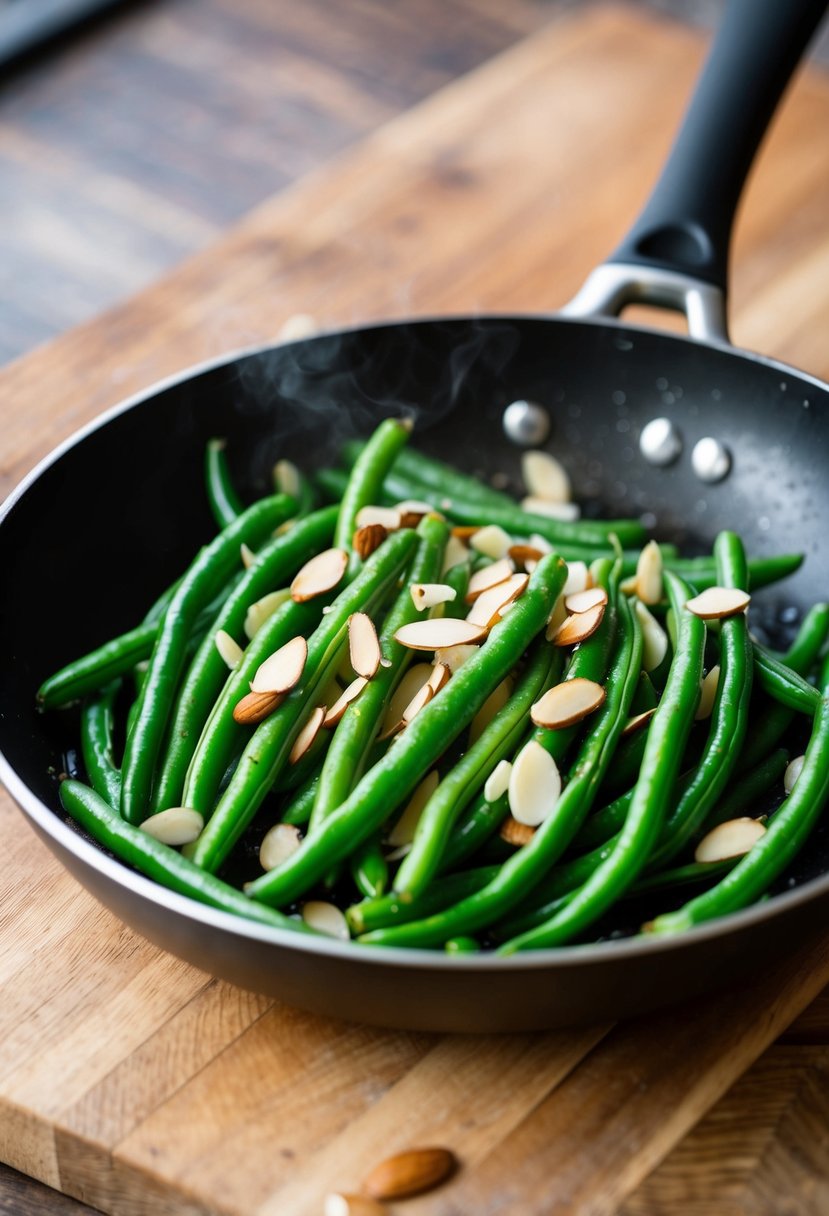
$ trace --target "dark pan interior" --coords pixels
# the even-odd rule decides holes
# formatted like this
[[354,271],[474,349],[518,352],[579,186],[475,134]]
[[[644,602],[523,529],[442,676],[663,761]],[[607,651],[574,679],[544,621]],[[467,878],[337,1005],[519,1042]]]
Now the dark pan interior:
[[[37,797],[57,808],[55,773],[64,767],[75,729],[73,713],[42,715],[34,710],[34,690],[50,671],[140,620],[150,603],[215,532],[203,491],[202,461],[207,439],[226,435],[232,470],[244,497],[268,492],[273,461],[283,455],[306,467],[334,461],[343,438],[367,434],[383,416],[409,411],[417,417],[415,444],[485,478],[504,473],[516,487],[520,451],[503,437],[502,410],[512,400],[525,397],[547,407],[553,423],[548,445],[571,471],[577,497],[595,513],[645,515],[660,538],[679,540],[696,552],[725,525],[741,533],[751,555],[803,550],[808,559],[798,576],[758,597],[755,622],[793,628],[799,611],[828,594],[826,520],[829,516],[829,392],[808,378],[763,360],[617,324],[498,318],[411,323],[329,336],[252,354],[181,380],[126,410],[70,448],[13,505],[0,529],[0,553],[5,580],[0,619],[9,654],[0,706],[0,743],[8,760]],[[685,439],[684,454],[670,469],[653,468],[638,453],[641,426],[660,414],[674,417]],[[718,486],[703,485],[691,471],[690,452],[697,439],[712,434],[735,454],[732,474]],[[829,832],[822,830],[793,872],[798,880],[823,874],[829,862]]]

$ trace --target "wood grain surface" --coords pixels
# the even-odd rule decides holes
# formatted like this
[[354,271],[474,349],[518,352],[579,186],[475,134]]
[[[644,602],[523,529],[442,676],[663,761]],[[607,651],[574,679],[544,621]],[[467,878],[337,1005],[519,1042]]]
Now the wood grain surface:
[[[210,979],[138,939],[78,888],[31,835],[4,795],[0,805],[4,850],[0,892],[0,1159],[89,1204],[114,1213],[316,1214],[328,1189],[354,1187],[377,1158],[413,1143],[446,1143],[463,1162],[454,1182],[404,1207],[415,1216],[500,1212],[648,1216],[688,1209],[692,1213],[820,1213],[826,1207],[827,998],[803,1012],[829,980],[829,939],[820,934],[738,991],[621,1026],[485,1039],[391,1033],[316,1018]],[[383,126],[365,141],[262,204],[222,239],[155,287],[0,373],[0,391],[17,406],[7,421],[2,474],[8,487],[60,438],[118,399],[199,358],[274,335],[292,313],[310,313],[329,326],[377,317],[486,309],[545,310],[563,303],[629,224],[663,158],[703,51],[703,39],[674,25],[605,7],[555,22]],[[829,124],[829,83],[807,73],[788,98],[752,180],[736,236],[733,332],[737,340],[828,375],[829,185],[814,135]]]

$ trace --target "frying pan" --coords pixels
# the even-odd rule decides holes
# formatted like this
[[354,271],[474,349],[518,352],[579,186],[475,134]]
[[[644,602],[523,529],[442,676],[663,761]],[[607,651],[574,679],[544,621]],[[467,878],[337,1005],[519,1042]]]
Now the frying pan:
[[[673,939],[630,938],[501,958],[365,948],[324,939],[308,940],[239,920],[164,890],[113,860],[62,820],[54,772],[73,764],[73,713],[37,715],[33,689],[57,665],[132,624],[212,530],[201,483],[201,457],[207,438],[226,434],[237,480],[246,496],[265,492],[275,456],[329,462],[345,437],[366,433],[384,415],[415,412],[419,445],[484,476],[517,473],[521,439],[539,439],[539,424],[549,424],[549,445],[570,469],[578,498],[611,514],[650,513],[658,535],[706,547],[722,525],[739,530],[752,554],[803,549],[808,561],[793,580],[757,599],[756,620],[787,620],[826,592],[829,429],[829,390],[815,379],[771,360],[732,349],[726,334],[725,297],[729,235],[742,183],[777,100],[824,8],[823,0],[738,0],[729,11],[664,174],[628,238],[558,318],[438,319],[357,329],[244,353],[192,370],[115,409],[63,445],[34,471],[6,503],[0,533],[0,566],[6,574],[0,629],[10,654],[0,708],[3,779],[37,833],[77,878],[121,919],[153,942],[217,976],[321,1013],[382,1025],[444,1031],[522,1030],[627,1016],[734,980],[825,922],[829,900],[829,832],[820,829],[771,900]],[[682,311],[690,332],[682,337],[631,327],[617,316],[634,299]],[[667,467],[644,457],[640,443],[647,423],[663,415],[673,427],[674,461]]]

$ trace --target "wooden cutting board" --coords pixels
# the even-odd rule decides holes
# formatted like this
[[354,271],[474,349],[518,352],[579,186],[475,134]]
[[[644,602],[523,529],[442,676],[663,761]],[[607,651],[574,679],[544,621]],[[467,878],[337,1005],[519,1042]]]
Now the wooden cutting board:
[[[439,1143],[454,1149],[463,1166],[449,1187],[404,1206],[413,1215],[658,1212],[671,1186],[636,1206],[644,1180],[829,980],[829,936],[792,944],[791,956],[741,990],[622,1026],[484,1039],[384,1032],[322,1020],[218,982],[143,942],[92,901],[55,863],[3,795],[0,810],[5,854],[0,879],[0,1159],[107,1212],[313,1216],[329,1189],[353,1188],[377,1158],[414,1143]],[[326,327],[379,317],[481,309],[546,310],[562,305],[629,224],[664,156],[704,50],[701,37],[623,9],[605,7],[560,20],[383,128],[354,150],[258,208],[223,240],[145,294],[0,373],[7,414],[2,472],[8,489],[52,445],[105,407],[192,361],[275,335],[291,313],[311,313]],[[737,235],[733,294],[734,338],[822,375],[829,376],[829,187],[816,132],[829,130],[829,82],[807,73],[786,103],[751,185]]]

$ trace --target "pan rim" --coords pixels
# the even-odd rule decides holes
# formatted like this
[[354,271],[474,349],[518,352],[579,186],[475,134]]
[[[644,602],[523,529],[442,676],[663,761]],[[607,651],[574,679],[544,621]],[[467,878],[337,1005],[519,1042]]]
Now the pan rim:
[[[810,902],[829,892],[829,872],[775,896],[771,900],[694,927],[678,935],[640,936],[599,943],[549,948],[506,956],[494,954],[447,955],[439,951],[419,948],[381,947],[369,950],[354,943],[299,934],[245,920],[171,891],[134,871],[80,835],[31,791],[0,749],[0,779],[27,818],[60,846],[106,879],[161,908],[192,921],[271,946],[295,949],[348,962],[362,961],[370,965],[401,965],[420,970],[432,969],[465,972],[554,970],[566,966],[583,967],[685,949],[712,938],[724,938]],[[83,440],[124,413],[178,385],[248,357],[344,335],[402,326],[414,327],[446,323],[517,323],[539,321],[612,330],[713,350],[792,377],[825,392],[829,385],[815,376],[769,356],[745,350],[726,341],[696,339],[688,335],[631,325],[620,318],[563,316],[557,313],[483,313],[443,314],[376,321],[328,330],[293,342],[265,342],[235,349],[182,369],[125,398],[83,425],[46,454],[14,487],[0,507],[0,524],[43,473]]]

